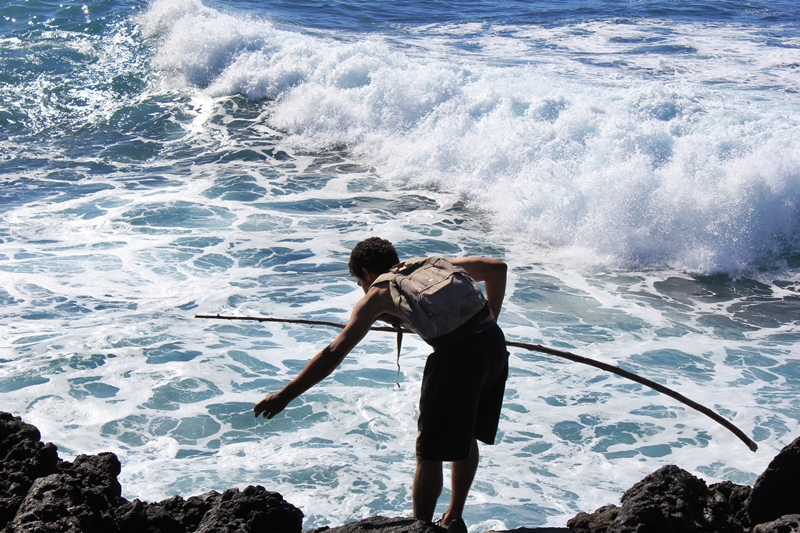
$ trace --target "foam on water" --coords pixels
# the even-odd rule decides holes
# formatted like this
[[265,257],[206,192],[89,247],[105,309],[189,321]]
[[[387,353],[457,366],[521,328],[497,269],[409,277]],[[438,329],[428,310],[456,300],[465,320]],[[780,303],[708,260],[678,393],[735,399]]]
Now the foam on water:
[[554,28],[502,26],[502,33],[487,25],[436,26],[413,32],[357,39],[339,34],[315,36],[279,29],[267,21],[245,20],[206,8],[198,2],[156,3],[143,19],[144,34],[161,36],[156,63],[185,82],[204,86],[204,93],[215,97],[239,93],[268,101],[268,124],[290,134],[291,147],[311,152],[343,145],[382,176],[407,184],[432,186],[467,197],[476,207],[495,213],[498,224],[517,238],[556,247],[577,262],[638,268],[669,267],[698,272],[744,273],[751,264],[797,254],[797,203],[800,190],[799,116],[793,91],[800,80],[793,66],[800,58],[797,37],[764,39],[761,27],[699,23],[600,21]]
[[[616,501],[622,490],[662,464],[675,463],[709,479],[751,483],[776,450],[798,432],[795,289],[720,278],[690,279],[683,275],[622,273],[586,277],[541,263],[541,257],[521,243],[492,244],[482,216],[439,194],[388,188],[366,171],[335,157],[300,157],[287,153],[270,166],[270,176],[257,175],[265,163],[216,164],[168,188],[158,184],[129,189],[123,183],[57,204],[30,204],[6,215],[0,283],[4,290],[4,328],[8,332],[2,381],[5,408],[40,426],[46,440],[55,440],[64,456],[110,450],[121,456],[125,496],[153,499],[258,483],[279,491],[307,513],[306,526],[335,524],[377,513],[408,514],[416,401],[426,349],[417,339],[405,339],[400,389],[395,388],[394,338],[373,333],[333,376],[269,423],[251,418],[253,401],[284,384],[334,332],[302,326],[201,322],[190,318],[197,311],[345,320],[360,291],[346,274],[346,254],[354,241],[374,231],[397,242],[404,257],[427,251],[449,255],[480,253],[506,258],[513,269],[502,323],[509,337],[569,349],[640,372],[715,408],[755,437],[763,450],[751,455],[730,433],[682,406],[617,378],[548,357],[515,350],[498,446],[486,450],[467,516],[474,529],[560,523],[576,512]],[[92,210],[113,197],[116,204],[99,215]]]
[[[760,443],[753,455],[728,431],[678,403],[619,378],[540,354],[514,350],[498,446],[486,449],[465,516],[473,531],[562,523],[574,513],[617,502],[623,490],[663,464],[674,463],[708,479],[749,483],[800,429],[797,265],[798,119],[795,86],[796,36],[786,29],[775,46],[756,38],[756,28],[695,23],[584,21],[562,25],[443,24],[358,35],[298,28],[220,11],[190,0],[152,3],[140,17],[125,16],[83,32],[84,21],[7,38],[0,59],[16,77],[2,90],[0,157],[3,185],[0,195],[0,397],[2,408],[35,423],[65,458],[109,449],[120,456],[125,497],[152,500],[257,483],[280,492],[306,513],[305,528],[378,514],[409,514],[417,397],[427,348],[418,339],[405,338],[399,389],[395,386],[394,337],[372,333],[334,374],[270,422],[251,418],[252,404],[290,379],[336,332],[300,326],[195,320],[195,312],[345,320],[361,292],[346,272],[351,245],[370,234],[395,241],[402,256],[482,254],[505,259],[512,269],[501,324],[509,338],[575,351],[653,378],[720,412]],[[12,62],[32,48],[53,52],[28,70]],[[75,68],[57,71],[51,60],[68,48]],[[640,49],[654,33],[666,51]]]

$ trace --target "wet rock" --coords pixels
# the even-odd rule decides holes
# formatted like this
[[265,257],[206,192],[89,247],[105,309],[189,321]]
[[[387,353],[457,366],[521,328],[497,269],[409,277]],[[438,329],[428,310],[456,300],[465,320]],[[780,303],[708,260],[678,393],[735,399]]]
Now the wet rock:
[[756,481],[746,505],[746,512],[749,522],[752,526],[773,521],[785,515],[792,514],[800,514],[800,438],[797,438],[783,449],[770,463],[767,468]]
[[52,475],[36,479],[14,518],[4,529],[4,533],[42,532],[47,531],[77,533],[98,533],[116,530],[113,509],[101,503],[102,499],[97,498],[97,492],[84,491],[79,479],[63,474],[52,474]]
[[[120,533],[185,533],[189,531],[194,531],[199,523],[199,518],[190,524],[183,521],[181,514],[183,498],[176,497],[152,504],[135,499],[131,502],[126,502],[117,509],[116,515],[118,528]],[[163,504],[171,501],[173,505],[168,507]],[[180,505],[174,506],[176,500]]]
[[711,490],[719,492],[729,503],[732,508],[740,509],[745,507],[745,503],[751,494],[752,488],[748,486],[735,484],[729,481],[722,481],[724,482],[714,484],[710,486]]

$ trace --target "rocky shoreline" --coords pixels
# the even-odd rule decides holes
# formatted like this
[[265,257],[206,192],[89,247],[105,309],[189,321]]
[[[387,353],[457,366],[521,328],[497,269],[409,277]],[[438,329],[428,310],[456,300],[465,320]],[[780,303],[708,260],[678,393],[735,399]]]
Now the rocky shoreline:
[[[177,496],[155,503],[124,499],[118,480],[121,466],[115,454],[80,455],[72,462],[60,460],[55,444],[42,442],[37,428],[8,413],[0,413],[0,533],[256,533],[302,533],[303,513],[276,493],[259,486],[203,494],[185,499]],[[574,532],[579,533],[673,533],[694,532],[737,533],[800,533],[800,441],[799,437],[780,452],[752,487],[725,482],[711,485],[674,465],[666,466],[649,475],[625,492],[619,506],[607,505],[591,513],[580,513],[568,521],[565,528],[519,528],[516,533]],[[443,533],[441,528],[410,518],[373,517],[335,528],[320,528],[305,533]]]

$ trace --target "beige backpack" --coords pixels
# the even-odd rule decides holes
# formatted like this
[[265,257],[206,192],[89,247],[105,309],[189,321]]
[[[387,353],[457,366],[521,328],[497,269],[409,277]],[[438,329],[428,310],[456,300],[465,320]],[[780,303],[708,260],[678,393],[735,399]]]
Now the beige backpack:
[[378,277],[373,284],[388,281],[392,299],[404,318],[404,322],[427,342],[434,345],[436,339],[451,333],[467,323],[487,306],[486,301],[476,282],[471,278],[465,269],[453,265],[443,258],[433,257],[429,258],[414,258],[394,266],[389,272]]

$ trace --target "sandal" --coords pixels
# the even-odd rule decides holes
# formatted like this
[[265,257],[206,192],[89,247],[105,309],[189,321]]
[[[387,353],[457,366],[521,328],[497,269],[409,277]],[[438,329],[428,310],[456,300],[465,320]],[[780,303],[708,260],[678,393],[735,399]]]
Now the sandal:
[[433,524],[444,529],[445,529],[450,533],[467,533],[467,527],[465,523],[461,517],[453,521],[448,525],[444,525],[444,516]]

